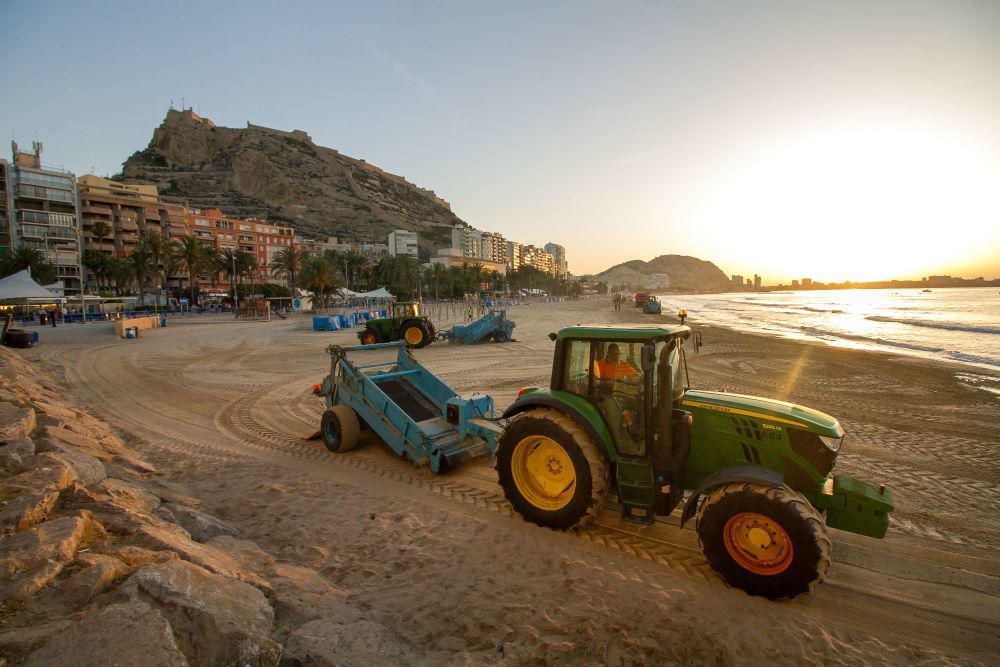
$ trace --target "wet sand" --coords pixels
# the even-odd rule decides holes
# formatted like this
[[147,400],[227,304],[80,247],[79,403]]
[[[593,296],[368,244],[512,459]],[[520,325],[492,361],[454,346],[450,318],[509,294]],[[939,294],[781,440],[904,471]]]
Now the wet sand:
[[[788,399],[838,416],[848,433],[836,470],[893,487],[898,506],[885,541],[832,531],[834,563],[825,582],[809,595],[776,604],[727,588],[706,565],[692,528],[680,529],[676,514],[646,528],[622,522],[612,505],[588,528],[566,534],[540,528],[512,515],[487,461],[473,462],[440,477],[392,457],[381,443],[369,436],[356,451],[338,456],[301,437],[316,429],[323,405],[309,390],[330,369],[325,345],[354,343],[354,332],[313,333],[304,317],[285,321],[236,323],[222,317],[173,321],[135,341],[116,341],[105,323],[44,331],[43,346],[25,353],[65,380],[69,396],[108,421],[167,477],[203,499],[207,510],[233,524],[280,560],[314,569],[372,618],[408,638],[434,664],[992,664],[1000,654],[1000,437],[1000,400],[956,382],[953,369],[904,357],[752,336],[703,326],[704,348],[689,358],[692,386]],[[581,322],[648,322],[657,319],[631,309],[615,312],[605,300],[523,305],[513,310],[516,342],[465,347],[437,343],[417,352],[418,358],[462,394],[489,393],[504,408],[523,386],[548,384],[552,347],[547,332]]]

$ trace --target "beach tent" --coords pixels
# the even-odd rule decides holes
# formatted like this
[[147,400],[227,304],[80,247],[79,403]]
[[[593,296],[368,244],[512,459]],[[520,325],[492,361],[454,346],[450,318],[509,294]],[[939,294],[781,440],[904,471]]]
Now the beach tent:
[[0,302],[12,302],[16,301],[27,303],[29,299],[44,299],[51,303],[56,300],[59,296],[35,282],[30,276],[27,270],[22,271],[0,279]]
[[396,297],[390,293],[383,287],[374,290],[358,294],[356,295],[360,298],[385,299],[393,299]]

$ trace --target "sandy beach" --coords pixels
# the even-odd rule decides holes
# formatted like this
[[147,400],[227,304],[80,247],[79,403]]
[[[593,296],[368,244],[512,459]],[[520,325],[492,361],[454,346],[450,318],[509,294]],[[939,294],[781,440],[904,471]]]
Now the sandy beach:
[[[953,368],[906,357],[767,338],[690,323],[703,332],[704,348],[689,357],[691,386],[791,400],[836,415],[848,433],[836,470],[892,487],[898,505],[886,539],[874,540],[832,530],[834,561],[826,581],[813,592],[790,601],[770,602],[726,587],[704,560],[693,527],[679,528],[678,512],[647,528],[623,522],[612,503],[592,526],[568,534],[539,528],[511,513],[488,460],[473,462],[440,477],[395,458],[372,436],[353,452],[338,455],[302,438],[317,428],[323,405],[309,391],[329,370],[328,344],[354,344],[354,332],[312,333],[307,318],[237,323],[222,316],[176,320],[133,341],[117,340],[106,323],[45,329],[41,346],[21,354],[47,371],[68,399],[102,420],[158,470],[152,476],[201,499],[206,509],[260,545],[276,563],[265,576],[273,588],[300,591],[303,606],[276,605],[272,639],[280,644],[304,619],[302,607],[313,606],[314,618],[325,614],[322,603],[312,604],[304,571],[358,612],[406,639],[417,664],[514,665],[729,665],[996,664],[1000,648],[1000,400],[957,382]],[[466,347],[437,343],[416,352],[418,359],[462,394],[489,393],[502,410],[522,386],[548,384],[552,347],[546,333],[576,323],[650,322],[654,317],[629,309],[616,313],[605,299],[523,305],[512,310],[516,342]]]

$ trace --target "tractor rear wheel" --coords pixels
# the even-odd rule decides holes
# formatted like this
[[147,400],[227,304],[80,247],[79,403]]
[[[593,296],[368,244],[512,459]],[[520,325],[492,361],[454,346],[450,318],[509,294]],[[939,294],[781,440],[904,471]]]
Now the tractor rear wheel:
[[400,333],[401,337],[409,347],[422,348],[426,346],[431,342],[431,337],[426,327],[423,323],[416,321],[404,323]]
[[507,499],[526,520],[544,526],[563,529],[587,523],[601,510],[609,485],[609,470],[605,456],[599,445],[570,417],[555,409],[541,408],[532,410],[515,418],[502,434],[496,454],[498,477]]
[[508,342],[509,338],[506,332],[501,330],[494,333],[493,338],[495,342],[501,343]]
[[381,342],[381,335],[376,331],[372,329],[367,329],[362,332],[359,338],[362,345],[368,345]]
[[732,483],[715,488],[708,494],[699,511],[697,529],[707,560],[729,585],[742,589],[751,595],[758,595],[773,599],[796,596],[809,590],[823,580],[831,560],[831,546],[823,519],[804,497],[785,486],[771,487],[750,483]]
[[328,450],[337,453],[347,452],[355,448],[358,444],[360,432],[360,425],[357,415],[353,409],[344,405],[336,405],[324,411],[321,421],[321,436]]

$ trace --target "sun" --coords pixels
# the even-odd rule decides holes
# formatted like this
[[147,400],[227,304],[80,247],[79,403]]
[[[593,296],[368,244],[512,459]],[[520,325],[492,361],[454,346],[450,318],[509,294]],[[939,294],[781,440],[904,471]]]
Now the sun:
[[964,137],[933,132],[923,127],[899,125],[882,126],[833,128],[810,135],[794,137],[761,152],[711,189],[701,209],[701,223],[719,231],[730,252],[724,265],[750,267],[777,277],[811,277],[820,281],[867,280],[917,276],[960,267],[1000,247],[1000,161]]

